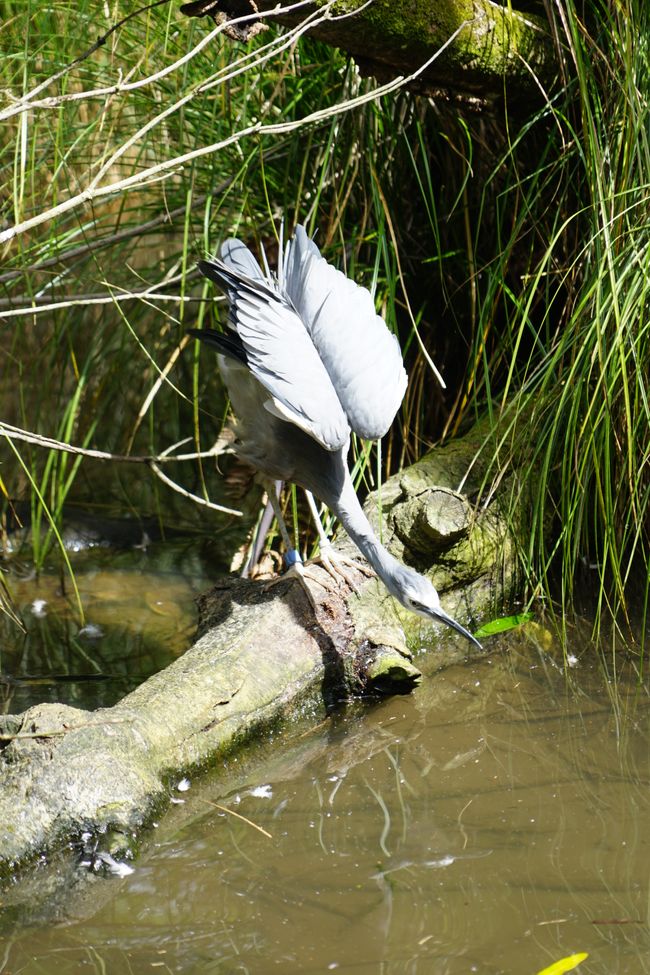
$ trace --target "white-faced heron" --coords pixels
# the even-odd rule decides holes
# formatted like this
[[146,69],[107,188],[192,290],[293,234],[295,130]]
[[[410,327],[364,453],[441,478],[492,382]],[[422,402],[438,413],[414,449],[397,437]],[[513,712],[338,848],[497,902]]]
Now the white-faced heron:
[[280,247],[277,276],[264,272],[247,247],[238,239],[227,239],[221,247],[221,259],[199,261],[199,269],[226,292],[229,303],[229,329],[223,333],[208,328],[189,332],[217,350],[219,365],[235,413],[238,454],[270,479],[297,483],[325,503],[334,513],[388,590],[403,606],[425,618],[447,624],[480,648],[478,641],[442,609],[437,591],[428,579],[398,561],[382,546],[361,508],[346,464],[351,432],[365,439],[379,439],[386,433],[402,401],[407,382],[398,341],[376,313],[371,294],[328,263],[300,225],[283,253]]

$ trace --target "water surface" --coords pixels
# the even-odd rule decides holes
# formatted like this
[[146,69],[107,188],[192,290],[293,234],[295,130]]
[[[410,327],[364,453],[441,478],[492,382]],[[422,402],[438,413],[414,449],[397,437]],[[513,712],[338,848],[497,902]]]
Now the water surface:
[[479,662],[428,675],[414,694],[371,705],[353,705],[315,729],[297,728],[277,741],[266,741],[194,781],[146,838],[129,877],[104,879],[77,866],[78,887],[61,898],[54,865],[33,875],[28,907],[17,889],[6,893],[0,972],[25,975],[97,972],[265,973],[270,972],[408,975],[412,973],[529,975],[576,951],[590,953],[578,971],[594,975],[636,975],[650,971],[649,885],[650,862],[649,713],[647,695],[622,679],[615,691],[585,654],[566,680],[555,658],[519,636],[502,641]]

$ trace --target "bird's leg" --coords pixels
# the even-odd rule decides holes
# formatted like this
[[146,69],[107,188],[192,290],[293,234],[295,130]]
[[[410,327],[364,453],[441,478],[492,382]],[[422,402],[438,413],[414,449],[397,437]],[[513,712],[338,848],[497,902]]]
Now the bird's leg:
[[268,493],[269,501],[275,515],[285,548],[285,563],[288,567],[287,571],[281,576],[267,583],[267,587],[273,585],[291,576],[297,578],[304,590],[315,613],[317,609],[315,600],[307,581],[307,576],[301,555],[293,546],[280,507],[278,495],[282,482],[277,481],[270,484]]
[[358,593],[358,587],[346,569],[346,567],[355,569],[370,577],[375,574],[368,566],[349,558],[335,549],[324,530],[314,498],[311,492],[306,489],[305,493],[319,539],[319,555],[318,560],[337,584],[342,578],[353,591]]
[[342,578],[353,591],[358,592],[358,588],[354,580],[346,570],[346,566],[360,571],[367,575],[374,575],[373,571],[365,565],[359,563],[336,551],[327,536],[323,528],[313,496],[308,490],[305,494],[318,532],[320,553],[316,559],[304,564],[299,552],[294,548],[279,504],[279,492],[283,483],[279,481],[269,483],[267,492],[270,505],[276,519],[286,553],[284,560],[288,568],[283,575],[267,583],[267,587],[291,576],[298,578],[314,610],[318,609],[308,581],[315,582],[327,591],[335,587],[325,581],[327,577],[310,571],[310,564],[320,563],[338,587]]
[[[260,559],[265,540],[270,528],[274,515],[274,510],[267,491],[267,501],[250,546],[248,557],[241,572],[241,578],[248,578],[253,570],[257,565]],[[282,482],[275,482],[280,485]]]
[[269,501],[272,507],[278,525],[285,549],[285,562],[289,568],[298,564],[302,565],[302,558],[297,550],[293,547],[291,539],[283,517],[279,501],[279,493],[282,485],[282,481],[275,481],[270,485],[270,489],[268,493]]

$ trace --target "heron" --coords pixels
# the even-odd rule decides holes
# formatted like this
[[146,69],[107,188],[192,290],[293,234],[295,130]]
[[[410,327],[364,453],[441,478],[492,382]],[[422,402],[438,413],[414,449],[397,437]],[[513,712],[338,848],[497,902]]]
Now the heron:
[[[296,483],[328,506],[391,595],[408,610],[430,621],[443,623],[482,649],[479,641],[442,608],[437,590],[427,578],[394,557],[380,542],[361,507],[346,463],[352,433],[367,440],[379,440],[388,430],[402,402],[408,381],[398,341],[377,313],[370,293],[328,262],[300,224],[284,250],[280,243],[277,274],[272,274],[263,253],[264,271],[248,247],[235,237],[223,241],[219,258],[198,261],[199,270],[225,293],[228,300],[228,327],[222,332],[210,328],[188,329],[189,333],[218,352],[218,362],[236,420],[236,448],[239,455],[270,480]],[[286,545],[290,540],[280,518],[279,525]]]

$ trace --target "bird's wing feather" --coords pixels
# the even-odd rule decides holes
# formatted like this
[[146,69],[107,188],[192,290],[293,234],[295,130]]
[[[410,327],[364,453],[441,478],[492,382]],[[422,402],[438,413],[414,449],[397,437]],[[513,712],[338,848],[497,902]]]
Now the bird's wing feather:
[[[267,279],[258,262],[248,247],[240,240],[236,238],[228,238],[221,244],[221,261],[236,275],[252,281],[258,281],[268,287],[270,283]],[[211,262],[199,262],[199,266],[205,275],[219,283],[226,293],[229,305],[229,324],[234,330],[235,326],[232,314],[236,299],[236,284],[227,285],[222,278],[213,276]]]
[[325,260],[302,226],[298,226],[294,237],[287,245],[284,267],[283,288],[305,325],[329,375],[353,431],[365,439],[378,439],[386,433],[402,401],[407,383],[407,379],[398,342],[381,317],[377,315],[370,292],[348,278]]
[[222,262],[233,270],[250,278],[265,281],[265,276],[259,264],[248,247],[240,240],[236,238],[228,238],[222,243],[220,252]]
[[230,315],[231,323],[241,341],[249,371],[271,394],[266,408],[303,430],[329,451],[338,450],[347,442],[349,435],[348,421],[328,374],[301,320],[286,300],[262,278],[250,277],[232,265],[216,260],[198,262],[201,271],[220,285],[229,295],[231,302]]

